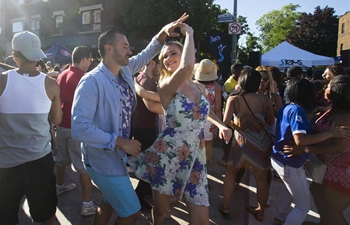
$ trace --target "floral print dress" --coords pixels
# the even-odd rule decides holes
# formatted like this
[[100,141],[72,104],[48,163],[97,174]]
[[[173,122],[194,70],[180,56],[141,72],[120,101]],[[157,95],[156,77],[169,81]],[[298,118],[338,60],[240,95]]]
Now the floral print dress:
[[[349,151],[350,145],[350,139],[348,139],[346,146],[344,151],[349,150],[333,160],[328,164],[326,173],[324,178],[323,185],[327,187],[335,189],[348,195],[350,195],[350,149]],[[320,133],[329,130],[333,122],[331,119],[331,114],[329,109],[316,121],[315,126],[315,133]],[[333,158],[337,154],[317,154],[318,158],[324,163],[328,161]],[[315,145],[316,146],[323,146],[332,143],[332,138],[326,140]]]
[[[210,83],[205,85],[205,92],[207,99],[208,100],[210,105],[210,109],[214,112],[215,112],[215,85],[214,83]],[[209,132],[213,134],[213,137],[216,137],[218,133],[218,130],[216,126],[212,124],[209,121],[205,122],[210,124]]]
[[177,91],[165,112],[166,123],[166,127],[158,136],[154,144],[143,152],[137,157],[133,157],[129,160],[129,164],[134,168],[137,177],[150,183],[153,189],[162,194],[176,196],[180,199],[183,195],[190,203],[203,206],[209,206],[208,188],[205,149],[203,135],[203,130],[209,111],[209,104],[204,95],[201,94],[201,98],[199,104],[195,105],[183,94]]

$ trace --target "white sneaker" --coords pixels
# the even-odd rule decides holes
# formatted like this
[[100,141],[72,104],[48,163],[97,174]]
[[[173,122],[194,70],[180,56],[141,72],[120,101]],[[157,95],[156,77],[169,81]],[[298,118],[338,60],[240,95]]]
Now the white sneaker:
[[96,212],[98,206],[94,203],[91,207],[86,207],[83,205],[82,204],[81,211],[81,215],[83,216],[87,216],[94,215]]
[[56,185],[56,189],[57,195],[61,194],[65,192],[70,191],[76,188],[76,184],[72,183],[68,184],[64,183],[65,184],[61,187],[57,187]]

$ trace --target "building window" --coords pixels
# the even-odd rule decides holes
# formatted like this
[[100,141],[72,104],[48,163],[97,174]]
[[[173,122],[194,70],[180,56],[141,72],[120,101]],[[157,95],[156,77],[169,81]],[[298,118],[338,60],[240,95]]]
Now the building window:
[[55,17],[55,34],[63,34],[63,15],[58,15],[56,16]]
[[40,36],[39,34],[40,28],[40,15],[35,15],[31,17],[31,31],[37,35]]
[[344,34],[345,28],[345,23],[342,23],[341,32],[341,34]]
[[103,4],[95,4],[97,5],[92,5],[88,6],[80,7],[79,12],[82,16],[82,31],[100,31],[101,29],[101,11],[103,10],[102,5]]
[[61,11],[57,11],[53,12],[53,16],[52,17],[54,18],[55,26],[55,34],[63,34],[63,21],[65,14],[64,16],[64,12],[62,9]]
[[14,21],[12,24],[12,31],[14,34],[20,32],[22,32],[24,30],[23,21]]
[[82,12],[82,30],[85,31],[100,31],[101,29],[101,10],[95,10],[91,11],[88,11]]

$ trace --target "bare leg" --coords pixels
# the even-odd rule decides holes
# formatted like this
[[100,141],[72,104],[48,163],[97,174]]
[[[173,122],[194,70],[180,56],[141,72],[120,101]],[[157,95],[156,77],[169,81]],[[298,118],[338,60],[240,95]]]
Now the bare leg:
[[168,212],[169,208],[169,203],[170,199],[172,196],[161,194],[157,191],[156,190],[152,190],[153,201],[154,205],[152,212],[153,218],[153,224],[156,225],[160,225],[163,223],[165,215]]
[[138,212],[128,217],[122,218],[117,218],[116,222],[115,220],[115,225],[134,225],[137,221],[140,214],[140,212]]
[[187,207],[189,212],[190,222],[191,225],[209,225],[209,207],[205,206],[201,206],[186,202]]
[[229,208],[229,204],[230,198],[235,187],[235,181],[236,175],[239,169],[231,165],[227,166],[226,172],[224,180],[223,191],[223,201],[222,208],[227,209]]
[[256,209],[256,211],[261,211],[261,214],[263,214],[266,207],[266,203],[267,203],[269,189],[267,179],[266,180],[268,170],[257,170],[253,172],[257,185],[257,194],[258,206]]
[[56,184],[59,185],[63,185],[64,183],[64,179],[66,170],[66,166],[56,166]]
[[326,187],[322,185],[324,189],[324,194],[323,198],[325,199],[326,205],[325,204],[326,210],[326,214],[324,215],[320,215],[325,217],[324,221],[323,218],[321,222],[320,224],[325,225],[333,224],[342,225],[346,225],[348,224],[345,218],[343,213],[346,208],[350,205],[350,196],[346,194],[336,190],[332,188]]
[[325,189],[323,185],[312,182],[310,186],[310,191],[313,196],[313,199],[318,212],[320,215],[320,224],[327,224],[325,223],[327,212],[327,208],[326,204],[327,204],[325,197],[324,199],[325,193]]
[[114,211],[113,207],[110,205],[104,202],[102,202],[97,209],[93,220],[92,225],[103,225],[107,224],[111,216]]
[[214,141],[214,139],[213,139],[209,141],[205,141],[206,155],[206,164],[207,170],[208,172],[209,161],[211,157],[212,153],[212,148]]
[[80,174],[79,179],[80,179],[80,183],[82,188],[83,201],[86,202],[90,201],[92,199],[91,194],[91,185],[92,187],[91,179],[88,173],[87,172],[85,173]]

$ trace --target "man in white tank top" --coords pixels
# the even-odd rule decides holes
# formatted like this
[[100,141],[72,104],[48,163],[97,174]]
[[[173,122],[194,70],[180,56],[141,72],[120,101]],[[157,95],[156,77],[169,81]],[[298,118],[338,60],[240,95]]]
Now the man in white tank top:
[[59,124],[62,117],[62,113],[60,103],[59,88],[56,81],[37,71],[36,68],[36,61],[46,56],[41,49],[40,39],[34,34],[28,31],[24,31],[14,35],[12,42],[13,53],[13,57],[18,66],[18,69],[11,70],[0,75],[0,176],[1,183],[0,188],[0,224],[18,224],[18,211],[21,200],[25,194],[29,203],[31,216],[34,221],[46,225],[53,225],[54,217],[56,211],[57,199],[55,183],[54,164],[51,152],[49,126],[48,118],[53,124]]

